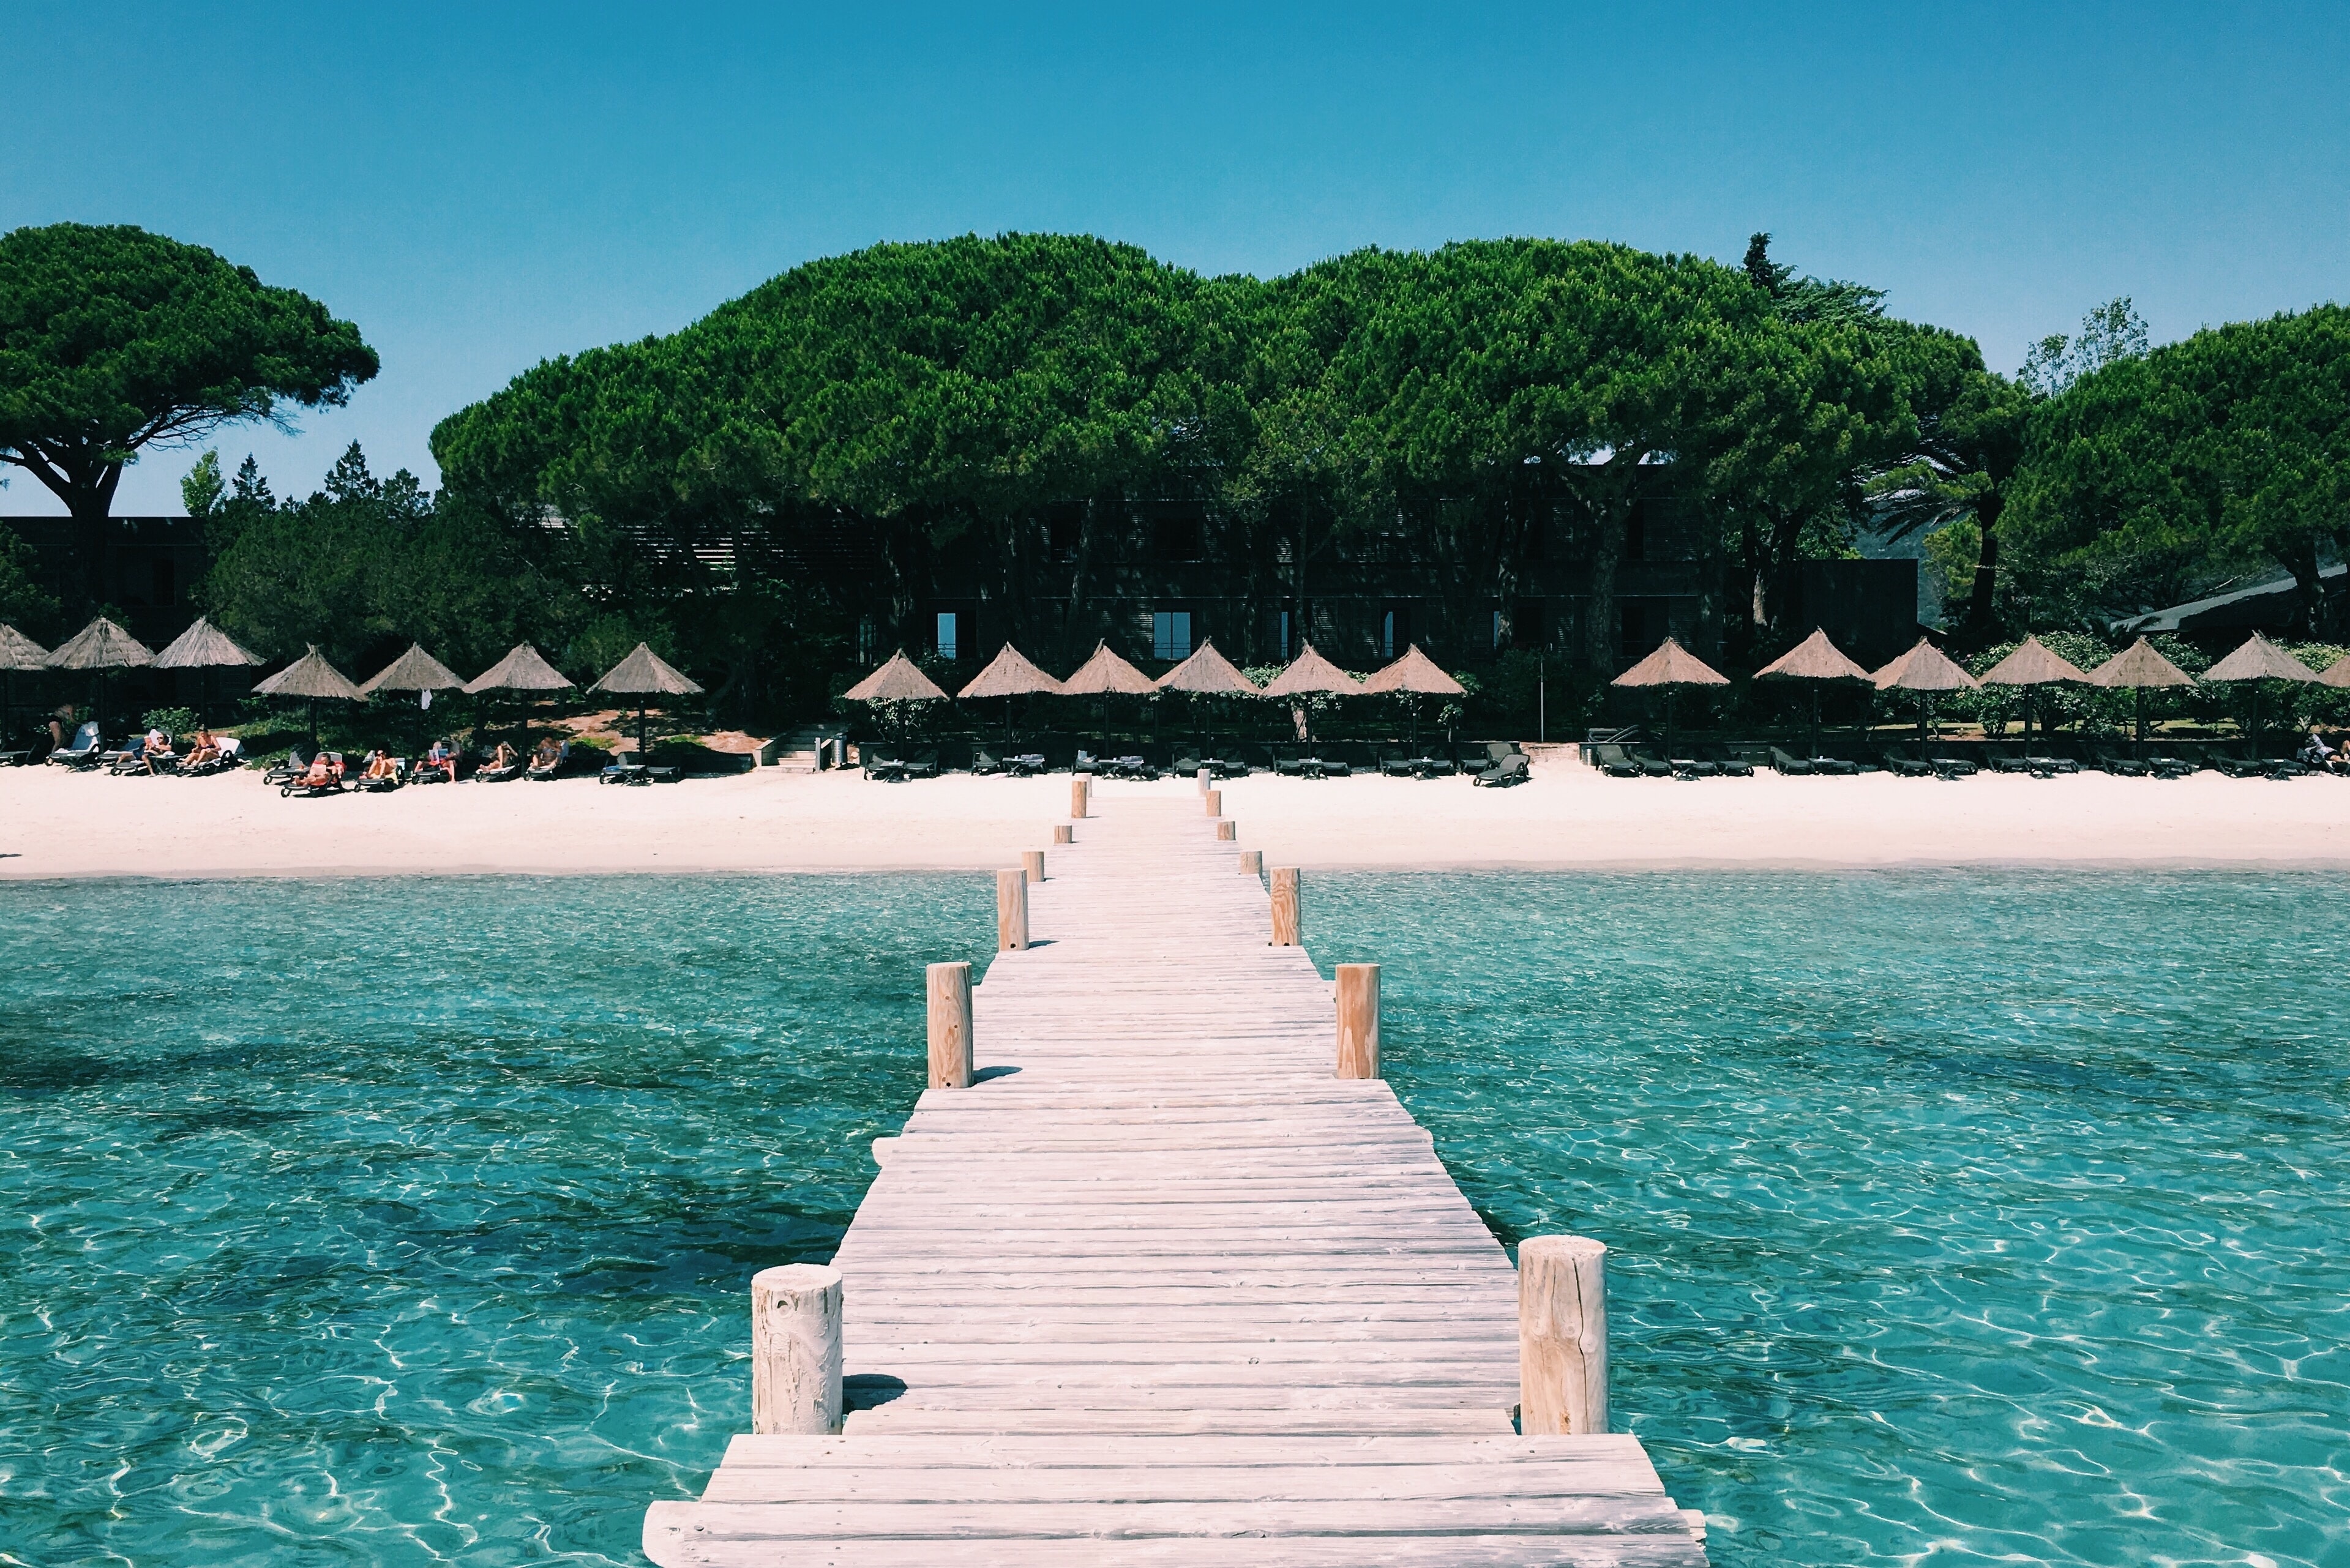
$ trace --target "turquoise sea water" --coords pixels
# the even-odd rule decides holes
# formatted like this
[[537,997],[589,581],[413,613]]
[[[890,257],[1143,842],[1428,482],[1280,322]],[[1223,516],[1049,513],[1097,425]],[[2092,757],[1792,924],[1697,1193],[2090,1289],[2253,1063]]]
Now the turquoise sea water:
[[[2337,1563],[2350,1558],[2350,1314],[2342,922],[2350,879],[1995,874],[1316,877],[1307,935],[1320,961],[1383,961],[1388,1074],[1504,1238],[1565,1228],[1610,1242],[1615,1402],[1683,1504],[1709,1511],[1717,1563]],[[693,1492],[747,1415],[744,1279],[757,1265],[827,1256],[871,1174],[865,1140],[893,1128],[920,1086],[920,964],[985,953],[992,885],[979,877],[0,886],[0,1564],[632,1563],[643,1502]]]

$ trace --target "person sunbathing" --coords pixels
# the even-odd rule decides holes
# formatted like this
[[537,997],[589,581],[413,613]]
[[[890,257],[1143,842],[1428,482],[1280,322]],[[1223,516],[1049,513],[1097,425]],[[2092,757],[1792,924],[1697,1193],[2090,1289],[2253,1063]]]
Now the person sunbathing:
[[217,740],[208,729],[200,728],[192,738],[190,750],[185,760],[185,765],[192,768],[214,762],[222,755],[222,750]]
[[489,766],[499,771],[511,771],[520,761],[519,753],[510,742],[502,741],[497,743]]
[[328,753],[322,749],[313,759],[300,782],[304,788],[328,788],[339,782],[342,771],[340,765],[332,760]]
[[446,739],[436,739],[428,752],[419,770],[439,770],[444,772],[449,782],[455,782],[457,777],[458,761],[455,751]]
[[530,766],[530,771],[536,774],[553,773],[564,760],[563,744],[552,736],[542,739],[536,747]]
[[169,763],[176,760],[169,736],[159,728],[151,728],[145,738],[141,759],[151,775],[159,773],[158,763]]
[[395,779],[397,772],[392,759],[380,747],[370,752],[363,775],[368,782]]

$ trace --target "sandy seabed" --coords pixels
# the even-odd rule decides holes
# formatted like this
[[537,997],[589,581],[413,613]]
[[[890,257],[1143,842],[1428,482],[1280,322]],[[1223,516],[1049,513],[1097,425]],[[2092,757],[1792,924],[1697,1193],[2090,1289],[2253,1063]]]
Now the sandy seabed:
[[[1465,781],[1245,779],[1221,785],[1242,846],[1264,850],[1268,863],[1326,868],[1820,868],[1983,864],[2350,869],[2350,779],[2233,780],[2208,773],[2173,783],[2086,774],[2047,780],[1991,774],[1953,782],[1890,777],[1614,781],[1555,751],[1538,756],[1532,781],[1510,790],[1473,788]],[[806,776],[771,771],[640,788],[603,787],[591,778],[411,787],[389,794],[284,799],[254,771],[195,780],[98,775],[39,767],[0,770],[0,878],[452,874],[691,873],[986,868],[1015,862],[1018,850],[1047,846],[1070,801],[1067,775],[1020,780],[961,776],[889,785],[845,772]],[[1140,796],[1197,798],[1192,780],[1097,784],[1101,810]]]

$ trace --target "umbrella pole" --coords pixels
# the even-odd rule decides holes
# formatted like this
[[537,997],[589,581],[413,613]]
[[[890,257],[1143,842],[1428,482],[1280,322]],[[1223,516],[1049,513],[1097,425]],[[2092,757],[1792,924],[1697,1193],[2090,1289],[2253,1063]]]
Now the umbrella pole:
[[1815,757],[1820,754],[1818,742],[1820,723],[1821,693],[1819,681],[1813,681],[1812,685],[1810,740],[1810,755]]
[[648,730],[647,705],[640,702],[639,716],[639,743],[640,763],[650,766],[649,728]]
[[2135,723],[2134,730],[2134,755],[2142,755],[2142,749],[2147,737],[2145,710],[2144,687],[2134,688]]

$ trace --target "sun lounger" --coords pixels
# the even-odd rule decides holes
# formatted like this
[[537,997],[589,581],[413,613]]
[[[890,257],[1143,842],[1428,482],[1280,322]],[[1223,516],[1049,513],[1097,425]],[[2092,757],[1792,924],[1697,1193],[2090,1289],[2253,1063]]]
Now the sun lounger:
[[907,761],[904,764],[906,776],[910,778],[937,778],[940,773],[939,753],[934,750],[925,753],[920,758]]
[[2124,756],[2109,748],[2095,747],[2090,750],[2093,764],[2101,771],[2119,777],[2147,777],[2153,772],[2150,765],[2143,760]]
[[363,774],[352,781],[354,787],[360,791],[369,793],[384,793],[396,790],[408,781],[409,763],[407,758],[392,758],[390,762],[392,770],[389,774],[379,777],[369,777]]
[[115,776],[147,775],[151,772],[146,758],[144,737],[132,739],[122,750],[110,754],[108,764],[108,772]]
[[280,787],[281,798],[296,795],[311,797],[344,792],[346,788],[344,761],[340,753],[328,751],[318,753],[328,761],[331,771],[325,782],[312,782],[310,770],[306,769],[300,775],[286,780]]
[[1974,759],[1948,753],[1938,753],[1927,752],[1920,753],[1929,767],[1940,777],[1947,779],[1971,777],[1981,772],[1981,764]]
[[234,737],[224,737],[217,742],[217,753],[207,761],[182,764],[176,771],[181,777],[200,777],[237,769],[243,764],[242,742]]
[[1627,754],[1645,777],[1668,778],[1674,776],[1674,770],[1669,761],[1645,748],[1630,750]]
[[103,754],[98,725],[91,722],[79,725],[69,745],[51,752],[46,759],[47,763],[76,769],[97,766]]
[[532,779],[546,780],[558,776],[568,763],[571,754],[571,742],[567,740],[559,743],[557,752],[552,759],[543,759],[534,754],[525,771],[525,776]]
[[1775,772],[1787,776],[1805,776],[1813,774],[1817,771],[1808,760],[1797,757],[1780,747],[1770,747],[1771,763]]
[[1622,744],[1612,742],[1601,742],[1594,745],[1592,749],[1595,765],[1607,776],[1617,778],[1638,778],[1643,776],[1643,770]]
[[518,753],[511,763],[501,764],[495,762],[494,758],[477,768],[473,777],[476,782],[502,782],[519,776],[526,766],[526,759]]
[[1723,746],[1710,746],[1700,749],[1700,755],[1713,764],[1719,775],[1728,777],[1752,777],[1755,764]]
[[1884,745],[1877,748],[1877,759],[1880,766],[1900,777],[1910,778],[1929,778],[1937,776],[1939,771],[1924,758],[1896,745]]
[[1513,753],[1472,777],[1472,784],[1503,787],[1523,783],[1530,777],[1530,760],[1522,753]]

